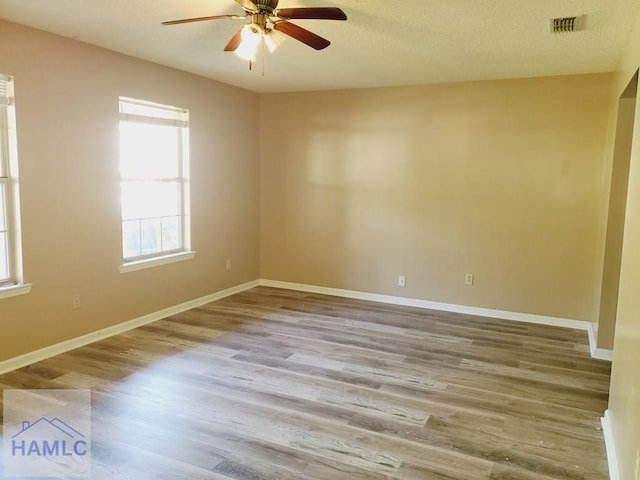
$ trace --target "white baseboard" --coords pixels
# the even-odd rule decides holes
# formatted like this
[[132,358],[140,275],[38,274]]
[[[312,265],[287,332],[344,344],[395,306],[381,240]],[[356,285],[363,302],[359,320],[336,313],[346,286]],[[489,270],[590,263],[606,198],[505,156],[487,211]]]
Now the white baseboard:
[[490,309],[466,306],[402,297],[286,282],[264,279],[260,279],[233,287],[171,307],[116,325],[13,358],[0,362],[0,374],[5,373],[118,334],[226,297],[255,287],[259,285],[363,300],[464,314],[545,325],[584,330],[588,332],[592,356],[604,360],[611,360],[612,354],[611,350],[596,349],[596,337],[594,327],[591,322]]
[[589,323],[588,333],[589,339],[590,349],[592,358],[611,362],[613,359],[613,351],[606,349],[601,349],[597,347],[597,332],[596,327],[594,323]]
[[605,442],[608,461],[610,480],[621,480],[618,466],[617,455],[617,451],[615,447],[615,438],[613,432],[610,414],[609,410],[607,410],[601,420]]
[[372,301],[391,304],[407,306],[486,317],[545,325],[576,329],[587,331],[589,340],[590,350],[592,358],[607,361],[612,361],[614,351],[605,349],[597,348],[597,334],[595,326],[592,322],[522,313],[459,305],[403,297],[393,296],[341,289],[265,279],[260,279],[260,285],[265,286],[321,294]]
[[271,287],[350,298],[372,301],[397,305],[407,306],[486,317],[545,325],[576,329],[588,331],[591,324],[590,322],[522,313],[459,305],[402,297],[331,288],[302,284],[261,279],[259,285]]
[[198,298],[128,321],[69,340],[32,352],[0,362],[0,374],[2,374],[24,367],[51,357],[130,330],[153,322],[200,306],[258,286],[260,281],[256,280],[220,291],[209,295]]

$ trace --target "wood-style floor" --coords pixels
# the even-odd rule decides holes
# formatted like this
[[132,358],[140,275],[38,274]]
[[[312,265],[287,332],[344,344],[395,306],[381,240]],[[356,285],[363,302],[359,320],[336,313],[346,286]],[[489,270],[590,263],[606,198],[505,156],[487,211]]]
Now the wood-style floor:
[[472,480],[600,480],[608,478],[604,443],[599,420],[607,405],[610,364],[590,359],[585,332],[260,287],[0,376],[0,388],[92,388],[93,479],[241,480],[347,480],[370,479]]

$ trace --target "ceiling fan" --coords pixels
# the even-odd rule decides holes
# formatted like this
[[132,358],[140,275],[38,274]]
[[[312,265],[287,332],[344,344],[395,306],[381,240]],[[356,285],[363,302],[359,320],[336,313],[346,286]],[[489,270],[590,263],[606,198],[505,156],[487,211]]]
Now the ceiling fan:
[[172,25],[195,22],[223,19],[241,19],[250,18],[250,22],[240,27],[225,46],[224,51],[234,52],[240,57],[250,61],[254,61],[258,48],[262,41],[272,53],[284,39],[283,34],[293,38],[317,50],[324,49],[330,45],[330,41],[310,31],[290,22],[290,20],[316,19],[323,20],[346,20],[347,16],[340,8],[330,7],[321,7],[277,8],[279,0],[234,0],[244,9],[245,15],[218,15],[183,19],[162,22],[162,25]]

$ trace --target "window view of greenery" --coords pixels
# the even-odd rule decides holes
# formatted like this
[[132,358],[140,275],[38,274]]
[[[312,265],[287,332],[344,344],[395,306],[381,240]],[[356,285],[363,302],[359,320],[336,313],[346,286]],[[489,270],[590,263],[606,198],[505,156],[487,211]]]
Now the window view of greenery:
[[186,118],[189,112],[137,101],[128,101],[121,99],[120,140],[121,203],[122,211],[123,257],[125,261],[133,261],[180,252],[186,250],[185,239],[187,199],[188,125]]

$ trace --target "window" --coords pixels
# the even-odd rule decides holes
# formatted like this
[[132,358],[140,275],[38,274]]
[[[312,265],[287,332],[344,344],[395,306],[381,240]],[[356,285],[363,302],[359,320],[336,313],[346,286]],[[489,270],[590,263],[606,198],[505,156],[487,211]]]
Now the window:
[[0,75],[0,297],[8,296],[8,290],[12,294],[27,293],[28,289],[19,291],[18,287],[23,287],[21,283],[22,267],[20,252],[21,247],[19,221],[18,173],[16,139],[14,99],[13,90],[13,78],[5,75]]
[[156,264],[155,260],[168,258],[189,251],[189,194],[188,175],[189,137],[188,110],[127,98],[120,97],[120,119],[119,124],[123,258],[125,265],[135,263]]

